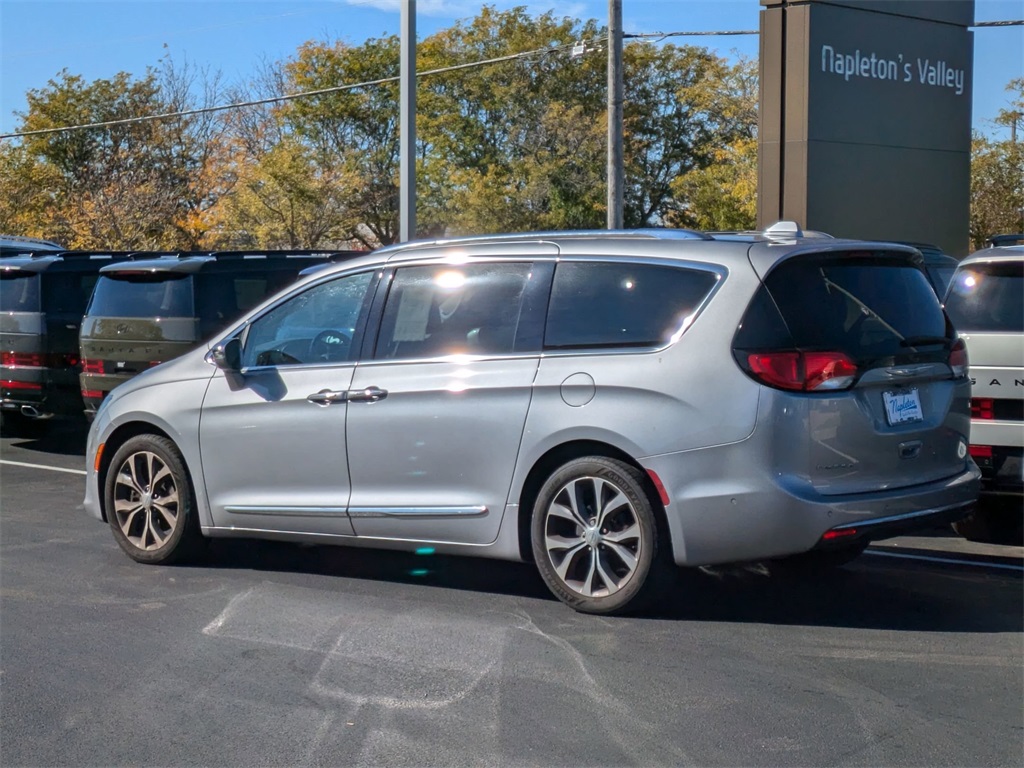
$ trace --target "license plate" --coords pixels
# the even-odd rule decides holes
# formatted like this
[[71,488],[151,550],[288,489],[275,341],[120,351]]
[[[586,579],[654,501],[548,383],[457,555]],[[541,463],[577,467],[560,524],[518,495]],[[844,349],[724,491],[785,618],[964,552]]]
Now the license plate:
[[895,392],[897,391],[883,392],[883,399],[886,410],[886,414],[889,425],[895,425],[903,423],[914,422],[923,420],[923,414],[917,389],[913,388],[908,391]]

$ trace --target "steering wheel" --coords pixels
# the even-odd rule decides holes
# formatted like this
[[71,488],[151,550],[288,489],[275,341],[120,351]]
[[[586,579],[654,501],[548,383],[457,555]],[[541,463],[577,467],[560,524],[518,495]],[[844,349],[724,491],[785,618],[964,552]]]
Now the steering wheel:
[[319,332],[310,342],[310,354],[311,362],[341,362],[347,359],[351,341],[351,336],[337,330],[330,329]]

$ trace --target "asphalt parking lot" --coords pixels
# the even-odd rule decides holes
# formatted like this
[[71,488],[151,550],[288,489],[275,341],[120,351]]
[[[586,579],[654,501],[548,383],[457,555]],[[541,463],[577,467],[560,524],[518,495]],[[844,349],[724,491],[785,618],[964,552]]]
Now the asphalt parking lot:
[[81,506],[84,434],[57,424],[45,437],[0,439],[0,765],[24,765],[808,765],[1020,765],[1024,754],[1023,548],[973,545],[942,529],[883,543],[837,574],[808,583],[773,578],[756,566],[679,573],[674,598],[646,617],[608,618],[578,615],[553,599],[531,566],[470,559],[266,543],[218,542],[203,562],[174,568],[136,565],[119,551],[107,527],[85,516]]

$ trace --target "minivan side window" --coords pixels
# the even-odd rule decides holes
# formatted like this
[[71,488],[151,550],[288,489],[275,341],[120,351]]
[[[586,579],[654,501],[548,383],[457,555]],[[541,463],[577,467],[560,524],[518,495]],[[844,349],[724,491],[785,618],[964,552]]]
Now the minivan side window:
[[662,346],[670,342],[673,336],[683,328],[719,279],[714,272],[685,268],[620,262],[562,262],[555,270],[544,341],[545,349],[565,349]]
[[354,359],[353,338],[360,315],[365,303],[373,272],[367,272],[335,279],[316,285],[291,297],[252,322],[245,337],[242,355],[242,367],[319,364],[344,362]]
[[396,272],[385,306],[374,358],[390,360],[439,357],[464,354],[477,355],[509,354],[514,351],[525,290],[530,278],[531,263],[484,263],[458,266],[438,265],[399,268]]

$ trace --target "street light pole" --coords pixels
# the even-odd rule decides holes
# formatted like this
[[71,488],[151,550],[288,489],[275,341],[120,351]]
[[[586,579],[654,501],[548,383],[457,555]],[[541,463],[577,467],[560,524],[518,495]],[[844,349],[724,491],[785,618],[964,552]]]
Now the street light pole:
[[400,131],[399,224],[399,243],[415,239],[416,233],[416,170],[415,166],[416,132],[415,120],[416,112],[416,0],[402,0],[400,31]]
[[608,122],[607,155],[607,229],[622,229],[624,220],[623,214],[624,169],[623,156],[623,71],[622,0],[609,0],[609,18],[607,84],[607,106]]

